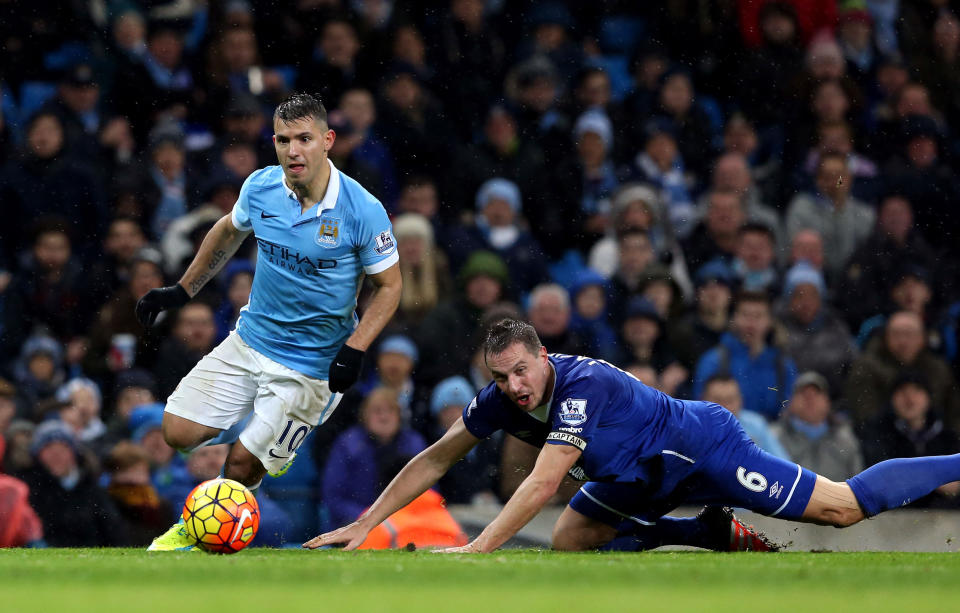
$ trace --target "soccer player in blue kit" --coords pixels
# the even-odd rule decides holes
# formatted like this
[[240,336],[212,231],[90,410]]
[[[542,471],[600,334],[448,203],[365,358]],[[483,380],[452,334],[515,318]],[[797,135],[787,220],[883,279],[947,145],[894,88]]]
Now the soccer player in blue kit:
[[[161,311],[185,305],[221,269],[251,232],[257,241],[257,265],[248,305],[242,308],[235,330],[185,376],[167,401],[162,426],[165,442],[184,452],[206,444],[233,442],[223,474],[256,490],[265,474],[282,475],[311,431],[331,416],[343,394],[359,377],[363,354],[393,315],[400,298],[402,282],[391,224],[382,204],[355,181],[337,170],[327,156],[336,136],[327,126],[327,112],[318,98],[308,94],[295,94],[279,105],[274,115],[274,142],[279,164],[256,171],[246,179],[232,213],[221,218],[206,235],[192,263],[176,285],[149,291],[137,304],[136,315],[145,326],[152,325]],[[153,541],[150,550],[181,550],[193,547],[180,523]],[[358,292],[365,274],[374,282],[374,293],[360,321],[355,315]]]
[[[565,509],[553,530],[553,548],[574,551],[624,545],[637,550],[673,544],[720,550],[774,550],[757,533],[739,523],[724,506],[743,507],[772,517],[843,527],[922,497],[944,483],[960,480],[960,454],[884,461],[839,484],[795,464],[768,454],[751,441],[732,414],[717,404],[675,399],[645,385],[626,372],[604,362],[581,356],[547,354],[531,325],[508,318],[491,326],[484,343],[485,359],[495,378],[464,410],[462,416],[441,439],[410,461],[369,509],[354,522],[304,543],[309,548],[340,544],[351,550],[361,544],[371,529],[428,488],[480,440],[501,429],[542,449],[533,469],[493,521],[470,543],[444,552],[478,553],[495,551],[539,512],[568,473],[587,481]],[[708,506],[696,517],[675,518],[664,515],[682,503],[700,503]]]

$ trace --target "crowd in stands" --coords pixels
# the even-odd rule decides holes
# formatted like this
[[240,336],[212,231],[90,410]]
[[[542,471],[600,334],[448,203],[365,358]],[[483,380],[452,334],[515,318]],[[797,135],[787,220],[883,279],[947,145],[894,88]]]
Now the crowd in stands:
[[[257,496],[263,511],[260,544],[295,543],[358,516],[406,460],[437,439],[490,378],[479,345],[487,324],[505,315],[528,318],[549,351],[600,357],[673,396],[714,401],[730,409],[762,448],[839,480],[885,458],[960,452],[960,288],[956,283],[960,255],[960,60],[960,2],[953,0],[739,0],[662,2],[526,0],[297,0],[110,0],[50,3],[9,0],[0,5],[0,486],[0,545],[143,545],[169,525],[193,485],[217,475],[227,449],[208,446],[185,458],[166,445],[160,429],[164,400],[193,365],[231,332],[250,292],[258,248],[251,239],[188,306],[144,329],[133,314],[139,296],[179,279],[207,230],[233,207],[245,177],[276,160],[271,140],[273,108],[294,90],[320,93],[337,136],[330,159],[380,199],[393,221],[404,285],[398,312],[366,357],[364,374],[328,422],[311,435],[286,477],[266,480]],[[437,485],[447,503],[503,502],[528,471],[536,450],[507,436],[485,440]],[[960,509],[960,484],[950,484],[913,505]]]

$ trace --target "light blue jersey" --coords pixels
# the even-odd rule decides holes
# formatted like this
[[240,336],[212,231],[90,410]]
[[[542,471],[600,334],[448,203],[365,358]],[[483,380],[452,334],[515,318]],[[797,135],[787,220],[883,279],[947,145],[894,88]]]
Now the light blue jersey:
[[389,219],[381,203],[354,180],[338,171],[330,161],[330,178],[324,199],[303,213],[294,192],[287,186],[281,166],[270,166],[252,173],[245,182],[232,213],[232,222],[237,229],[254,232],[258,247],[257,265],[248,305],[241,310],[236,331],[246,343],[269,358],[303,374],[324,380],[328,378],[330,362],[356,326],[355,306],[362,273],[377,274],[399,261]]

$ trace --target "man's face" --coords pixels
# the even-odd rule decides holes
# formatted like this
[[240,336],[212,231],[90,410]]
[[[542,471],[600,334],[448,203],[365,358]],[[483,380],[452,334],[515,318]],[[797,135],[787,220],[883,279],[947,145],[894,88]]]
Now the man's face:
[[16,405],[13,398],[0,396],[0,433],[5,432],[16,411]]
[[384,441],[392,440],[400,430],[401,424],[401,416],[399,408],[383,394],[370,396],[361,413],[362,423],[366,430],[377,438]]
[[178,146],[172,143],[168,142],[159,145],[155,148],[152,154],[152,158],[158,170],[168,179],[172,179],[180,175],[184,168],[185,164],[185,152]]
[[62,269],[66,265],[69,260],[71,253],[70,243],[68,237],[62,232],[45,232],[37,238],[34,248],[34,256],[40,268],[46,271],[57,271]]
[[772,324],[769,305],[756,301],[746,301],[740,303],[735,310],[733,318],[733,327],[742,342],[748,345],[764,342]]
[[744,156],[729,154],[723,156],[716,164],[713,176],[713,188],[725,191],[729,190],[742,194],[750,188],[752,181],[749,167]]
[[841,40],[856,50],[864,50],[868,48],[870,44],[872,32],[872,28],[870,24],[860,20],[853,20],[844,22],[839,31]]
[[166,443],[160,428],[156,428],[146,433],[143,438],[141,444],[150,457],[151,463],[155,466],[162,466],[167,464],[174,456],[175,450]]
[[738,231],[744,220],[743,209],[738,197],[734,194],[719,192],[710,194],[706,222],[708,230],[714,235],[721,236],[732,234]]
[[512,225],[515,220],[515,213],[510,204],[505,200],[493,197],[489,200],[482,213],[488,224],[492,227],[504,227]]
[[131,271],[130,286],[132,295],[138,299],[152,289],[158,288],[163,286],[163,279],[162,272],[159,267],[151,262],[139,261],[133,266]]
[[901,312],[891,316],[886,329],[885,336],[887,347],[891,354],[903,364],[908,364],[913,362],[922,350],[924,346],[924,328],[919,316],[913,313],[905,313]]
[[244,28],[235,28],[226,33],[221,48],[225,62],[229,71],[237,73],[245,71],[255,64],[257,51],[255,34],[252,30]]
[[327,162],[327,153],[334,143],[335,135],[333,131],[328,129],[324,122],[318,122],[312,117],[306,117],[287,122],[278,118],[274,120],[274,142],[279,164],[283,169],[286,180],[290,187],[295,189],[309,186],[319,176]]
[[847,196],[853,178],[849,175],[846,162],[837,157],[830,157],[821,161],[816,177],[817,187],[821,194],[836,202],[844,202]]
[[324,29],[320,41],[320,48],[324,57],[331,65],[343,68],[351,67],[361,45],[352,27],[346,23],[337,21],[329,23]]
[[760,271],[765,270],[771,267],[774,259],[774,250],[772,242],[770,238],[767,234],[760,232],[745,232],[742,236],[737,248],[737,255],[744,263],[749,271]]
[[718,380],[707,385],[703,393],[703,400],[717,404],[727,409],[732,413],[736,415],[742,410],[742,398],[739,386],[735,380]]
[[824,259],[822,239],[816,231],[810,230],[802,230],[795,235],[791,249],[791,262],[805,261],[815,268],[822,269]]
[[619,242],[619,269],[624,275],[631,276],[641,273],[654,259],[654,253],[649,239],[646,235],[639,233],[625,235]]
[[544,402],[547,391],[546,386],[550,372],[546,349],[542,346],[538,352],[533,352],[520,342],[515,342],[498,354],[486,354],[486,363],[492,374],[497,387],[505,394],[510,401],[521,409],[528,412],[534,410]]
[[900,385],[894,392],[891,397],[892,406],[897,417],[907,421],[919,420],[925,418],[929,410],[930,404],[930,397],[927,391],[922,387],[914,383],[908,383]]
[[190,474],[196,479],[203,481],[215,478],[219,475],[221,469],[226,461],[229,450],[229,445],[224,444],[222,445],[210,445],[199,448],[192,452],[187,460],[187,468]]
[[209,306],[201,303],[193,303],[186,306],[181,310],[178,316],[174,334],[190,351],[201,352],[207,351],[212,347],[216,332],[213,313]]
[[145,236],[139,226],[131,220],[122,219],[112,222],[109,228],[104,247],[106,252],[122,262],[128,262],[140,248],[146,244]]
[[623,336],[627,343],[633,347],[651,347],[656,341],[660,333],[660,328],[657,322],[647,317],[630,317],[624,321],[622,328]]
[[244,143],[238,143],[225,149],[222,154],[221,159],[225,167],[237,177],[248,177],[257,167],[258,162],[255,150],[251,145]]
[[376,118],[374,101],[372,96],[368,90],[356,89],[348,91],[344,94],[340,102],[340,109],[344,114],[357,132],[366,132],[373,124]]
[[44,446],[40,451],[37,457],[40,463],[50,474],[59,479],[67,476],[77,467],[76,458],[72,448],[67,443],[57,440]]
[[517,135],[517,129],[516,122],[510,114],[502,110],[496,110],[490,113],[484,125],[484,131],[486,140],[497,150],[504,151],[515,142]]
[[466,297],[469,303],[475,307],[482,310],[491,306],[500,299],[502,290],[500,282],[494,278],[484,274],[480,274],[473,277],[467,281],[465,288]]
[[843,155],[849,155],[853,150],[853,144],[850,133],[844,126],[831,125],[825,127],[820,130],[819,144],[818,147],[821,152],[826,153],[839,153]]
[[693,102],[693,90],[689,78],[685,75],[681,73],[677,73],[668,78],[663,87],[661,93],[661,103],[667,112],[674,115],[685,115],[689,110]]
[[582,317],[588,320],[593,320],[600,316],[605,312],[606,306],[606,296],[602,287],[598,285],[591,285],[583,288],[576,294],[574,303],[577,313]]
[[878,225],[881,231],[901,243],[905,241],[913,225],[913,216],[911,207],[908,201],[898,196],[891,196],[884,200],[881,206],[878,219]]
[[570,320],[570,309],[558,295],[546,292],[538,297],[536,304],[532,305],[529,313],[530,321],[539,335],[545,337],[562,335],[566,330]]
[[410,376],[414,367],[413,361],[406,355],[398,353],[386,352],[378,355],[377,362],[377,368],[383,383],[391,387],[400,387]]
[[432,219],[436,215],[438,208],[438,201],[436,187],[432,184],[428,183],[419,185],[410,185],[405,188],[402,193],[397,207],[403,212],[409,212],[421,214],[428,219]]
[[812,103],[814,112],[819,119],[825,121],[842,121],[849,108],[849,101],[843,89],[837,84],[833,82],[824,82],[816,91]]
[[228,289],[228,299],[235,309],[239,309],[249,302],[249,297],[252,287],[253,275],[246,273],[237,273],[233,278]]
[[80,387],[75,390],[71,396],[70,401],[73,406],[77,409],[82,427],[85,426],[93,419],[99,416],[100,412],[100,401],[91,389]]
[[895,285],[891,292],[893,300],[900,309],[912,312],[918,315],[924,315],[926,308],[932,297],[932,293],[930,288],[925,281],[914,276],[907,276]]
[[662,169],[667,169],[671,167],[678,151],[676,140],[670,134],[664,133],[660,133],[651,137],[647,142],[645,146],[645,152],[649,155],[656,165]]
[[122,389],[119,393],[116,402],[116,414],[125,422],[127,421],[134,408],[143,404],[155,402],[154,396],[147,388],[130,386]]
[[593,132],[586,132],[577,140],[577,149],[580,158],[587,167],[599,166],[606,158],[606,148],[604,142],[600,136]]
[[914,115],[931,116],[932,112],[932,107],[930,103],[929,95],[925,87],[919,84],[912,84],[910,85],[905,85],[897,103],[896,111],[900,118]]
[[611,94],[611,88],[609,76],[605,73],[597,72],[589,75],[582,83],[577,91],[577,98],[584,107],[604,108],[610,102]]
[[697,289],[697,299],[698,307],[701,312],[712,313],[726,312],[731,301],[731,291],[729,287],[723,283],[715,281],[709,281]]
[[413,76],[407,73],[403,73],[394,77],[387,85],[385,91],[387,99],[397,108],[403,110],[413,109],[418,106],[421,98],[421,89],[419,83],[415,80]]
[[181,60],[183,48],[183,43],[178,35],[171,31],[162,31],[149,38],[148,45],[149,53],[164,67],[171,70],[177,68]]
[[62,98],[67,107],[76,113],[86,113],[95,109],[99,100],[99,87],[96,83],[87,85],[63,85],[60,89]]
[[813,321],[820,309],[821,305],[821,299],[818,288],[811,284],[800,284],[794,290],[789,303],[789,309],[791,314],[800,322],[807,325]]
[[926,169],[930,167],[937,161],[938,155],[938,146],[936,140],[928,136],[919,136],[910,140],[907,146],[907,156],[912,165],[920,169]]
[[830,409],[830,401],[828,395],[814,385],[807,385],[796,391],[789,405],[789,413],[809,424],[818,425],[822,423],[827,419]]

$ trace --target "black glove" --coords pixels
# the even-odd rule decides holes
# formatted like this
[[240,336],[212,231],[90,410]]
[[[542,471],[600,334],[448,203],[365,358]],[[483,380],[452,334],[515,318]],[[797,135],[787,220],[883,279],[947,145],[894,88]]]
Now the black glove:
[[329,372],[328,382],[331,392],[338,393],[344,392],[356,382],[360,374],[364,352],[344,344],[340,349],[331,364]]
[[168,287],[152,289],[139,300],[135,309],[136,317],[144,327],[152,326],[160,312],[172,308],[179,308],[186,304],[191,298],[185,289],[179,283]]

